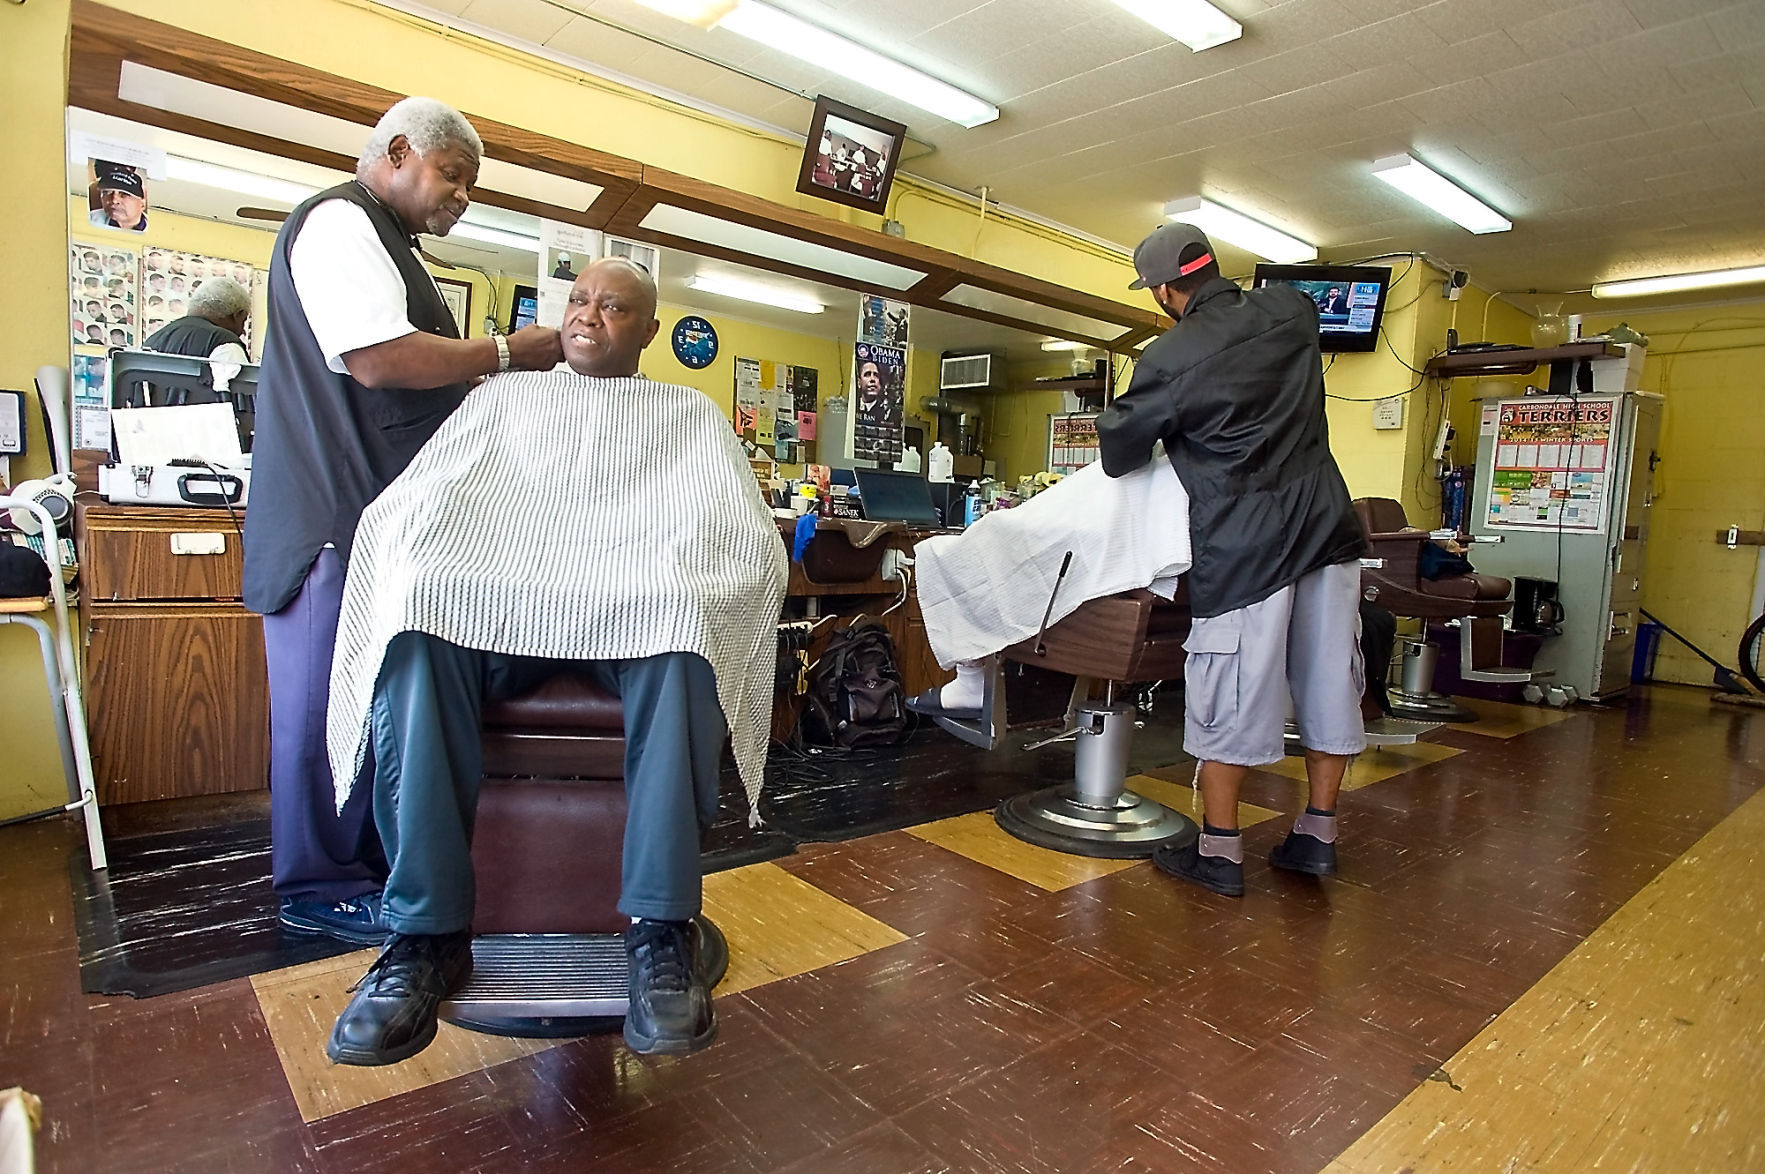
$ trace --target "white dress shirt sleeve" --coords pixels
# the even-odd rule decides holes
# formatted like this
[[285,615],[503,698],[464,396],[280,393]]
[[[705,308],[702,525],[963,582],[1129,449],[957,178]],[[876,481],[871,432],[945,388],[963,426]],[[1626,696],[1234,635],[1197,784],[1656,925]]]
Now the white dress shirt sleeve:
[[210,352],[208,359],[211,365],[211,377],[216,390],[225,393],[229,391],[231,380],[238,376],[243,366],[249,362],[249,358],[244,348],[240,344],[227,342],[218,345]]
[[290,250],[290,275],[310,326],[332,372],[348,374],[343,356],[351,352],[417,332],[406,313],[407,291],[403,278],[363,209],[347,200],[332,199],[311,208]]

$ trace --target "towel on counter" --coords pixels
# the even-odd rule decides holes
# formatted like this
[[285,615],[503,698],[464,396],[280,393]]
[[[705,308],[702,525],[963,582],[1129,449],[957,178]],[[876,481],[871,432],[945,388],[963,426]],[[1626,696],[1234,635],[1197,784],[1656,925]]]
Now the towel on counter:
[[388,644],[402,631],[421,631],[462,646],[506,654],[573,660],[625,659],[679,652],[697,653],[710,663],[753,816],[757,808],[769,732],[778,616],[787,581],[786,552],[731,425],[709,398],[694,389],[636,378],[597,379],[562,370],[495,375],[473,391],[362,516],[350,556],[331,676],[328,745],[340,809],[366,755],[371,697]]
[[930,645],[941,666],[984,657],[1034,635],[1039,629],[1065,555],[1070,550],[1073,558],[1047,621],[1052,625],[1090,599],[1144,587],[1168,599],[1175,593],[1178,576],[1191,566],[1188,496],[1160,447],[1146,466],[1120,478],[1109,478],[1098,461],[1084,468],[1013,508],[989,513],[961,534],[937,536],[918,543],[914,549],[918,599]]

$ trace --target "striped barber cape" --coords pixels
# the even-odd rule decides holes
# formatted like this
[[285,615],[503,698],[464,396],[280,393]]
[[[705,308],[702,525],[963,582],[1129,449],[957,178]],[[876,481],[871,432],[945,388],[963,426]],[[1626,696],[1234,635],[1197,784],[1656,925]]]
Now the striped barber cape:
[[634,378],[598,379],[562,369],[493,376],[473,391],[362,516],[350,556],[331,675],[327,744],[341,810],[367,753],[371,699],[387,646],[401,631],[421,631],[464,647],[513,655],[576,660],[627,659],[677,652],[697,653],[710,663],[755,823],[768,739],[778,616],[789,571],[785,549],[729,422],[707,396],[691,388]]

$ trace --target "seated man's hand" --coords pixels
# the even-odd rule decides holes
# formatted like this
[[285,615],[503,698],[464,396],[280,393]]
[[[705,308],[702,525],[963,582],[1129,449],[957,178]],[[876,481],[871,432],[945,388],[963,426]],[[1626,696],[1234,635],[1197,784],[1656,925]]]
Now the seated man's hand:
[[514,332],[507,337],[511,368],[523,370],[550,370],[563,361],[560,332],[554,328],[536,325],[530,325]]

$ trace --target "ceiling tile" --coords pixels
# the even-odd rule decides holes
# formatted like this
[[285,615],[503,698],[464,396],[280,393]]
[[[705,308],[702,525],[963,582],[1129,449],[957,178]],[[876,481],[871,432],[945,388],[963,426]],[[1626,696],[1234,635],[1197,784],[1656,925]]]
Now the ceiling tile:
[[490,26],[520,39],[542,45],[576,17],[546,0],[472,0],[459,14],[462,19]]

